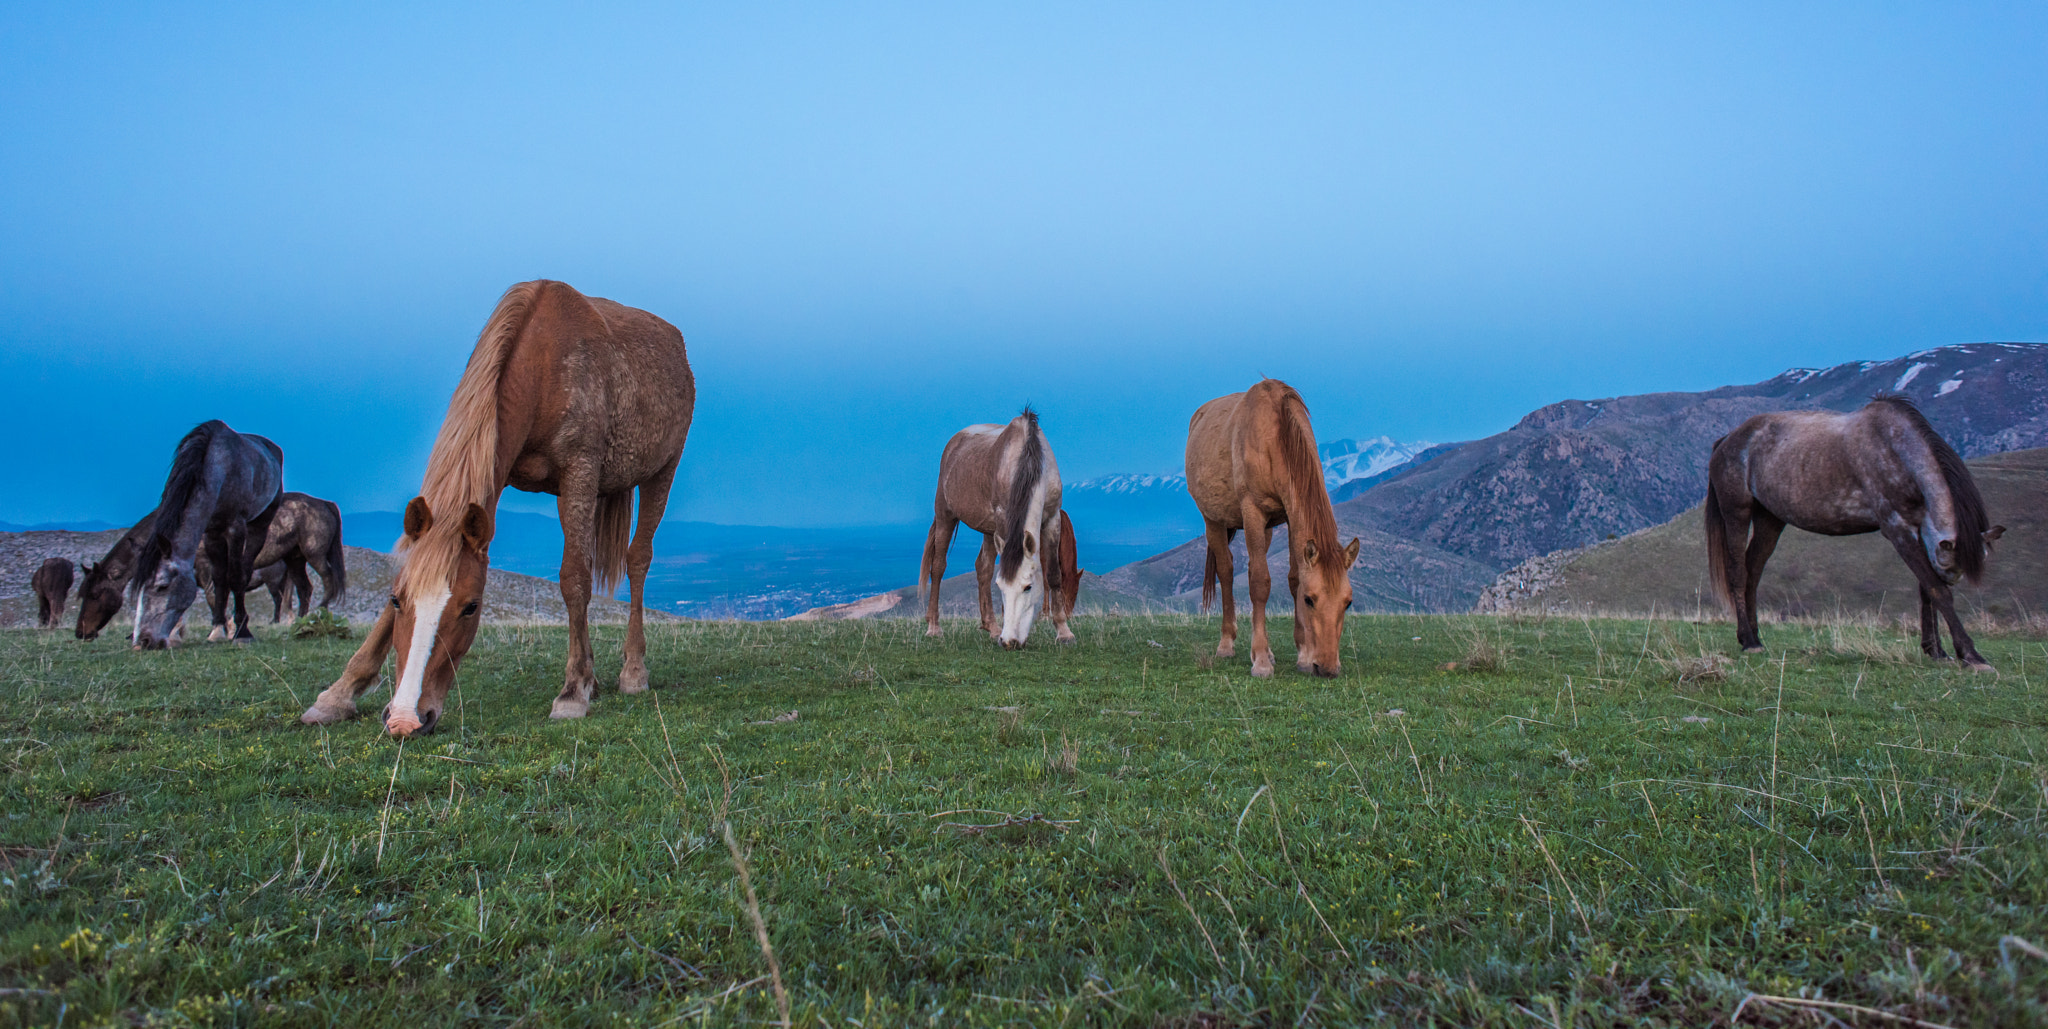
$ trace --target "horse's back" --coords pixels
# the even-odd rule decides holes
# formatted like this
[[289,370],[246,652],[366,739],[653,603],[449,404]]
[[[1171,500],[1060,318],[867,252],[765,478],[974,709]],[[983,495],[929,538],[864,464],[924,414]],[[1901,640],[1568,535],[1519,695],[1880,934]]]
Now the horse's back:
[[1240,527],[1241,512],[1234,472],[1233,445],[1238,417],[1248,393],[1240,392],[1213,399],[1200,406],[1190,419],[1184,470],[1190,492],[1204,518],[1233,528]]

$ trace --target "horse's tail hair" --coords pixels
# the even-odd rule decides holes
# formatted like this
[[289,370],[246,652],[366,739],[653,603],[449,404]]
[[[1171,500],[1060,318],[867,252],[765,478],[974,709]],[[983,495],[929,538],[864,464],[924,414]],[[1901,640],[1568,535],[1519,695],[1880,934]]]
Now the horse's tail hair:
[[1710,472],[1708,487],[1703,507],[1703,518],[1709,582],[1717,598],[1732,612],[1736,609],[1731,584],[1728,579],[1726,525],[1720,506],[1718,494]]
[[1217,554],[1212,544],[1205,544],[1205,557],[1201,611],[1206,614],[1215,598],[1219,577]]
[[[1022,421],[1025,431],[1007,498],[1003,546],[1001,550],[1001,574],[1004,579],[1013,581],[1024,558],[1025,526],[1043,476],[1044,451],[1036,413],[1027,405],[1016,421]],[[1042,538],[1039,543],[1042,550],[1045,542]]]
[[320,606],[326,607],[343,599],[347,590],[347,575],[340,513],[337,505],[330,501],[321,501],[332,517],[332,532],[324,554],[325,568],[323,572],[323,595]]
[[1065,615],[1072,616],[1078,597],[1081,575],[1078,558],[1077,539],[1072,522],[1063,508],[1060,516],[1061,542],[1060,579],[1057,585],[1061,593]]
[[633,491],[629,488],[615,493],[600,495],[596,509],[591,554],[591,563],[595,588],[609,595],[626,571],[627,553],[631,543]]
[[226,425],[218,420],[211,420],[194,427],[177,443],[172,464],[155,515],[154,525],[146,538],[130,581],[135,587],[144,584],[152,577],[166,554],[168,540],[180,530],[184,512],[201,480],[207,453],[216,431],[226,431]]

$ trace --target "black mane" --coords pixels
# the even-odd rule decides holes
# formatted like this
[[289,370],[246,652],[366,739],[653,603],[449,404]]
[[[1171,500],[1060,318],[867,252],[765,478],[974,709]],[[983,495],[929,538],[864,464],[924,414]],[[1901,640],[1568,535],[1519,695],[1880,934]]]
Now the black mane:
[[1900,415],[1932,451],[1950,493],[1956,516],[1956,555],[1958,568],[1973,583],[1981,579],[1987,548],[1982,535],[1991,527],[1984,503],[1964,460],[1930,423],[1912,399],[1903,394],[1887,391],[1873,395],[1871,404],[1884,404]]
[[1044,453],[1038,429],[1038,416],[1027,405],[1019,416],[1026,430],[1010,487],[1005,512],[1005,531],[1001,554],[1001,574],[1006,579],[1013,579],[1025,556],[1024,544],[1026,515],[1043,474]]
[[187,506],[201,479],[208,451],[216,434],[229,430],[225,423],[217,419],[201,423],[185,435],[177,445],[173,460],[155,516],[155,524],[142,547],[131,580],[136,585],[146,584],[154,575],[167,551],[169,542],[178,532]]

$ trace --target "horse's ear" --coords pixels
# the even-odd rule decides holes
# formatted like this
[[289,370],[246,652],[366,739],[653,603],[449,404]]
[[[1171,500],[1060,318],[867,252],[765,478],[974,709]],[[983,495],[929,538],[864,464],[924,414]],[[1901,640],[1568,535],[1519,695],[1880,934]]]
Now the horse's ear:
[[489,544],[494,534],[494,525],[490,513],[476,503],[471,502],[464,513],[461,529],[463,540],[470,549],[480,555],[487,553]]
[[1316,543],[1312,538],[1304,542],[1303,547],[1303,556],[1305,564],[1312,565],[1316,563],[1319,552]]
[[1344,552],[1345,559],[1344,567],[1348,569],[1354,565],[1360,551],[1361,541],[1355,536]]
[[434,517],[428,504],[422,496],[416,496],[407,505],[404,514],[403,527],[404,537],[407,542],[416,541],[429,531],[434,523]]
[[1996,525],[1982,534],[1982,539],[1988,544],[1996,541],[2001,538],[2006,529],[2004,525]]
[[1028,533],[1024,537],[1024,550],[1026,555],[1032,555],[1036,553],[1036,548],[1035,535]]

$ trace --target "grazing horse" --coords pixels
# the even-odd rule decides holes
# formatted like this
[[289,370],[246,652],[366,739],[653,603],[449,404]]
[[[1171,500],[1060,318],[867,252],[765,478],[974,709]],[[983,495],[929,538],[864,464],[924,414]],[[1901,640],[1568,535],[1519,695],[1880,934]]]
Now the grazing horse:
[[265,520],[281,491],[283,456],[281,448],[262,436],[238,433],[217,419],[197,425],[178,443],[150,534],[143,541],[131,582],[141,592],[135,640],[141,649],[161,649],[198,592],[196,567],[203,549],[221,589],[211,600],[215,625],[227,624],[223,604],[233,599],[232,635],[236,642],[254,640],[247,623],[245,597],[251,565],[248,552],[252,527],[259,542],[267,527]]
[[1298,670],[1329,678],[1341,671],[1340,642],[1353,591],[1348,572],[1360,551],[1357,537],[1342,547],[1306,406],[1295,389],[1269,377],[1243,393],[1217,398],[1201,406],[1191,418],[1185,459],[1188,488],[1205,522],[1207,542],[1202,605],[1205,612],[1220,582],[1222,597],[1222,627],[1217,656],[1235,655],[1236,621],[1230,543],[1238,529],[1245,531],[1252,607],[1252,675],[1269,678],[1275,669],[1264,613],[1272,582],[1267,557],[1273,526],[1289,524],[1289,589],[1294,602]]
[[125,590],[133,576],[136,561],[145,540],[153,532],[155,513],[151,512],[135,524],[109,551],[100,562],[84,564],[79,592],[80,606],[74,633],[79,640],[93,640],[110,623],[123,607]]
[[[940,637],[939,605],[948,549],[961,521],[984,536],[976,564],[981,628],[1010,650],[1024,646],[1041,608],[1049,604],[1058,642],[1072,642],[1075,638],[1068,625],[1072,605],[1064,600],[1067,561],[1062,559],[1066,523],[1061,507],[1062,493],[1056,462],[1035,413],[1029,407],[1007,424],[972,425],[954,434],[943,450],[934,506],[935,512],[923,553],[919,582],[926,595],[928,636]],[[989,595],[991,577],[1003,596],[1003,613],[1000,628],[993,617]],[[1048,595],[1036,604],[1028,594],[1042,584]]]
[[347,581],[340,514],[336,504],[300,492],[282,493],[259,552],[253,559],[252,587],[259,583],[267,588],[274,601],[273,623],[280,621],[289,590],[296,590],[298,618],[308,614],[312,589],[306,571],[309,565],[322,579],[322,596],[318,606],[326,609],[346,595]]
[[[659,317],[546,280],[516,284],[503,295],[483,330],[451,401],[427,466],[421,493],[407,504],[398,549],[404,558],[387,606],[336,682],[301,717],[306,724],[326,724],[354,716],[357,698],[375,682],[389,651],[397,650],[397,683],[383,720],[388,733],[401,737],[434,730],[459,664],[478,628],[498,499],[505,486],[556,495],[565,544],[558,580],[571,627],[564,685],[552,708],[552,718],[582,718],[597,686],[586,617],[593,581],[608,592],[623,571],[631,581],[631,602],[619,689],[632,694],[648,688],[642,605],[652,546],[694,413],[695,386],[681,333]],[[633,489],[639,489],[639,523],[633,526]]]
[[45,560],[32,577],[31,584],[38,599],[38,627],[44,629],[55,628],[62,617],[74,577],[73,564],[69,559],[54,557]]
[[1763,651],[1757,627],[1756,590],[1764,567],[1786,525],[1833,536],[1879,532],[1891,543],[1919,582],[1922,650],[1936,660],[1945,659],[1935,612],[1946,620],[1961,663],[1975,670],[1993,670],[1976,650],[1954,609],[1952,585],[1961,579],[1980,580],[1990,542],[2002,536],[2003,526],[1991,526],[1978,490],[1964,461],[1906,396],[1882,393],[1856,412],[1788,411],[1755,415],[1714,444],[1707,468],[1708,486],[1703,512],[1709,578],[1716,593],[1734,614],[1739,642],[1745,652]]

